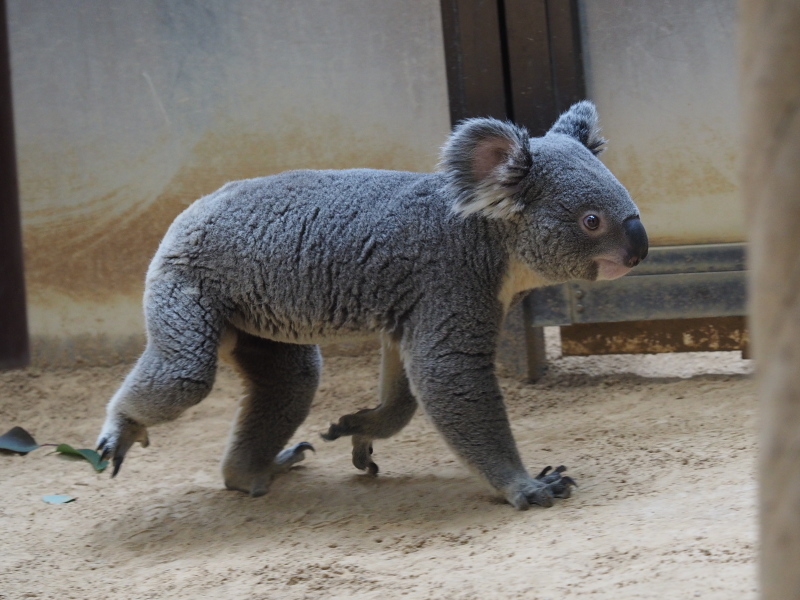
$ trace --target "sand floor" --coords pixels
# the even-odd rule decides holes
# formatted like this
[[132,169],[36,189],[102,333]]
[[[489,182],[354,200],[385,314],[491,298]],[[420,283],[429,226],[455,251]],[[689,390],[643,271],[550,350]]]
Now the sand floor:
[[[0,598],[85,599],[196,598],[257,599],[553,599],[756,599],[756,403],[750,363],[733,353],[567,358],[554,360],[549,374],[537,385],[501,380],[519,447],[531,471],[563,463],[580,485],[573,497],[550,508],[518,512],[502,502],[455,459],[421,413],[398,437],[376,444],[374,457],[382,473],[373,479],[352,468],[348,439],[325,443],[317,435],[342,414],[375,404],[378,364],[375,356],[328,358],[312,414],[295,437],[313,442],[318,452],[275,483],[268,495],[255,499],[224,490],[218,464],[241,388],[231,369],[222,367],[213,395],[175,422],[150,429],[151,447],[132,449],[119,477],[95,473],[88,463],[60,458],[43,448],[24,456],[0,454]],[[104,416],[104,405],[127,372],[122,367],[0,372],[0,433],[21,424],[41,442],[66,442],[78,447],[92,447]],[[75,503],[45,505],[43,494],[74,495]]]

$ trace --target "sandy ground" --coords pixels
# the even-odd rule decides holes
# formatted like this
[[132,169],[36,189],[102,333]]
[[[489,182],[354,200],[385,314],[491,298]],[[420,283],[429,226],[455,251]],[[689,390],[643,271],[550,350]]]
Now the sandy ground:
[[[318,452],[275,483],[267,496],[254,499],[223,489],[218,464],[241,387],[230,369],[222,368],[213,395],[175,422],[151,430],[151,447],[133,449],[117,479],[94,473],[88,463],[60,459],[43,448],[24,456],[0,454],[0,598],[95,599],[177,598],[276,599],[360,598],[467,599],[756,599],[755,454],[755,398],[749,363],[733,353],[555,359],[548,377],[534,385],[502,380],[519,447],[530,470],[563,463],[580,485],[573,497],[550,508],[518,512],[497,499],[453,457],[424,416],[419,414],[397,438],[376,444],[377,479],[362,475],[349,464],[349,440],[323,443],[317,435],[342,413],[374,404],[378,366],[375,356],[328,358],[313,412],[296,437],[314,442]],[[122,367],[0,373],[0,430],[22,424],[41,442],[65,442],[91,448],[101,424],[105,403],[128,370]],[[72,494],[78,501],[62,505],[44,504],[43,494]]]

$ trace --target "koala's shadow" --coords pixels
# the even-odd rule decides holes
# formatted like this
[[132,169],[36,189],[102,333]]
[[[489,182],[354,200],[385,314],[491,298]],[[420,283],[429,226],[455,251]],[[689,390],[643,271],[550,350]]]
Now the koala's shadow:
[[439,522],[454,526],[475,522],[479,515],[482,522],[492,518],[490,513],[501,511],[505,514],[513,509],[491,493],[468,471],[459,477],[430,475],[420,477],[385,475],[374,477],[359,475],[332,478],[310,473],[310,469],[299,467],[275,481],[266,496],[252,498],[239,492],[198,486],[169,488],[153,498],[153,502],[128,507],[124,517],[95,530],[95,543],[99,546],[118,546],[121,539],[129,551],[137,555],[147,553],[156,546],[162,550],[171,546],[183,549],[192,546],[202,547],[223,540],[227,543],[245,542],[249,540],[283,540],[302,531],[326,530],[325,537],[358,536],[390,524],[411,533],[426,533]]

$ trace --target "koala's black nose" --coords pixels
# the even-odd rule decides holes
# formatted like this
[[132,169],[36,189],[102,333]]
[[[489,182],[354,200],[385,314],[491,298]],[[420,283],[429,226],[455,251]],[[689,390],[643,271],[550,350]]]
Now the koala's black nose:
[[635,266],[647,256],[649,247],[648,238],[645,229],[643,225],[638,217],[630,217],[624,221],[623,228],[628,241],[630,245],[630,249],[627,260],[627,265],[631,267]]

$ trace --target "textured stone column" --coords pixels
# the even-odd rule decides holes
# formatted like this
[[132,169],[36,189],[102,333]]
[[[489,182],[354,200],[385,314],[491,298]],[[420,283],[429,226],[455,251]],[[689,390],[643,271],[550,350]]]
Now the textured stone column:
[[741,76],[744,137],[742,150],[743,190],[747,206],[750,246],[750,288],[752,339],[761,407],[760,492],[760,519],[762,546],[760,573],[762,596],[765,600],[800,600],[800,4],[795,0],[741,0]]

